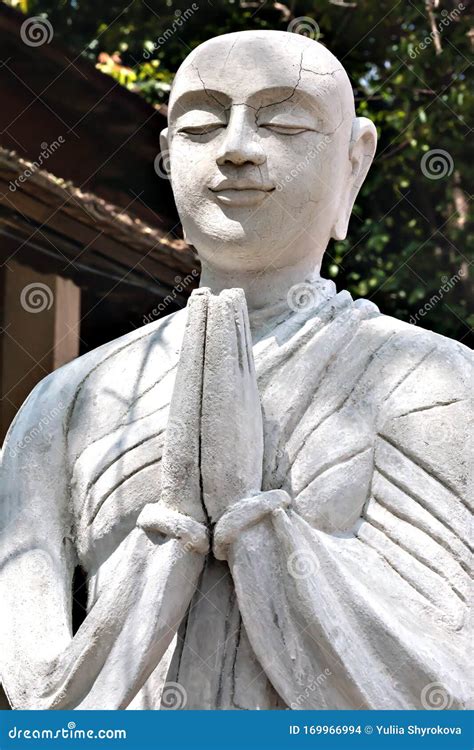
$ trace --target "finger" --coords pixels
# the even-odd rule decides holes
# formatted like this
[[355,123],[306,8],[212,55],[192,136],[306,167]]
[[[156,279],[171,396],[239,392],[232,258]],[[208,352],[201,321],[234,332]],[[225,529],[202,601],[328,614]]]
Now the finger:
[[253,344],[251,335],[247,304],[244,291],[241,289],[234,289],[230,290],[226,290],[220,294],[230,300],[234,308],[234,314],[237,326],[238,336],[239,357],[242,361],[244,365],[244,372],[250,376],[254,376],[256,381],[255,367],[253,356]]
[[[201,505],[200,494],[199,444],[200,440],[200,418],[202,395],[204,356],[208,304],[210,293],[208,289],[199,289],[191,295],[188,305],[188,315],[178,365],[175,383],[169,411],[162,465],[162,500],[168,505],[190,515],[195,515],[197,506]],[[204,512],[202,518],[197,520],[204,520]]]
[[206,340],[201,427],[201,467],[205,503],[209,509],[211,502],[218,501],[230,486],[237,490],[241,485],[244,489],[254,472],[254,457],[262,441],[261,408],[255,376],[248,350],[250,337],[246,330],[246,303],[242,290],[226,290],[218,296],[212,296],[209,303]]
[[238,333],[236,322],[235,310],[229,293],[222,293],[218,296],[212,295],[209,302],[206,337],[204,379],[203,386],[203,399],[206,399],[207,394],[222,401],[227,400],[239,385],[243,368],[241,348],[239,351]]
[[239,393],[241,376],[238,360],[236,329],[233,306],[226,297],[221,296],[210,296],[207,323],[201,423],[201,468],[204,502],[212,517],[216,511],[215,504],[222,502],[223,488],[232,481],[232,462],[239,450],[236,436],[238,415],[235,410],[236,404],[242,402]]
[[250,323],[247,305],[246,303],[242,308],[242,315],[244,323],[244,331],[245,345],[247,353],[249,373],[253,377],[255,384],[257,381],[256,371],[253,353],[253,344],[250,326]]
[[222,291],[219,298],[226,303],[232,311],[230,314],[234,321],[235,329],[235,343],[237,351],[237,361],[240,369],[243,374],[248,373],[248,355],[246,349],[243,311],[246,307],[246,302],[243,290],[239,289],[231,289]]
[[203,411],[212,404],[221,409],[225,409],[232,389],[235,385],[236,366],[238,370],[237,357],[236,332],[232,309],[228,302],[217,296],[212,295],[209,300],[206,335],[203,387]]

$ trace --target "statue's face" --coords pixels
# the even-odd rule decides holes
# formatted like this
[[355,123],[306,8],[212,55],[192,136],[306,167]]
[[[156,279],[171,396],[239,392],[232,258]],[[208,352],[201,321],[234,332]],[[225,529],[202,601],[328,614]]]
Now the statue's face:
[[332,232],[342,195],[351,172],[349,149],[353,116],[353,99],[347,77],[341,65],[326,49],[311,40],[292,34],[247,32],[219,37],[202,45],[187,58],[177,75],[170,100],[168,137],[172,185],[178,210],[188,241],[196,247],[202,259],[224,270],[247,269],[252,272],[292,265],[309,253],[320,259]]

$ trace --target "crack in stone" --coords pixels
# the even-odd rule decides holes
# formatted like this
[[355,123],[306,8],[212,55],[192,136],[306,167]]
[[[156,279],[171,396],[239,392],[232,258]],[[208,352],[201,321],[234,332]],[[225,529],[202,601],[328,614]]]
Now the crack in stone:
[[344,70],[341,66],[333,71],[323,73],[310,69],[302,67],[300,72],[308,72],[318,76],[333,76],[337,73],[342,71]]
[[192,66],[195,70],[203,87],[204,91],[208,97],[214,101],[222,108],[225,113],[230,108],[231,104],[227,107],[214,96],[207,88],[197,66],[193,62]]
[[238,40],[236,39],[232,44],[227,54],[224,62],[224,66],[226,65],[232,51],[237,43]]
[[300,84],[302,75],[304,51],[302,51],[301,55],[297,81],[291,93],[286,97],[281,100],[272,103],[267,105],[260,106],[256,111],[255,119],[255,123],[258,127],[258,123],[257,119],[260,112],[262,110],[269,107],[275,106],[290,100],[294,95]]
[[[258,128],[258,118],[260,111],[266,108],[276,106],[292,99],[300,85],[303,72],[308,72],[320,76],[329,76],[333,77],[335,74],[344,70],[341,66],[333,71],[322,73],[303,67],[304,49],[301,54],[297,80],[290,94],[282,99],[266,105],[255,107],[245,102],[236,102],[232,103],[227,106],[220,101],[215,95],[210,92],[205,83],[196,64],[191,64],[195,70],[203,87],[204,91],[209,98],[217,103],[222,109],[224,113],[229,112],[232,107],[241,106],[245,106],[255,111],[255,124]],[[337,126],[331,131],[327,132],[315,130],[316,133],[329,136],[333,135],[341,126],[345,120],[342,103],[340,97],[338,89],[337,94],[342,115],[341,119]],[[234,42],[226,58],[225,64],[236,42]]]

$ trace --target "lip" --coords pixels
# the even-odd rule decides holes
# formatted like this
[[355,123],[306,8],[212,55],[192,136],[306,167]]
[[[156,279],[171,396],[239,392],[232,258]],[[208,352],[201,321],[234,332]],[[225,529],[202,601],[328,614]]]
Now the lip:
[[249,207],[257,205],[263,202],[268,195],[276,188],[272,185],[240,180],[236,181],[224,180],[215,187],[208,188],[215,194],[217,200],[224,205],[233,206]]

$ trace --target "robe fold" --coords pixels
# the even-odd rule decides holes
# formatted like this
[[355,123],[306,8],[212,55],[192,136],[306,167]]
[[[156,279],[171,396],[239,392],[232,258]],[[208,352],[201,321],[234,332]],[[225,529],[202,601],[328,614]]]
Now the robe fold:
[[[1,617],[0,674],[14,708],[363,709],[462,708],[468,704],[470,687],[466,672],[469,650],[470,506],[472,361],[469,350],[455,342],[380,314],[372,303],[353,299],[326,282],[316,289],[315,305],[301,313],[278,308],[251,315],[253,350],[264,421],[263,491],[284,490],[290,502],[239,533],[227,551],[227,562],[192,551],[179,541],[135,527],[141,508],[160,499],[160,463],[186,315],[184,310],[87,354],[46,378],[32,393],[11,427],[2,452],[0,515],[0,583],[7,610]],[[88,615],[75,635],[71,624],[72,574],[79,563],[88,574]],[[46,421],[38,426],[38,406]]]

